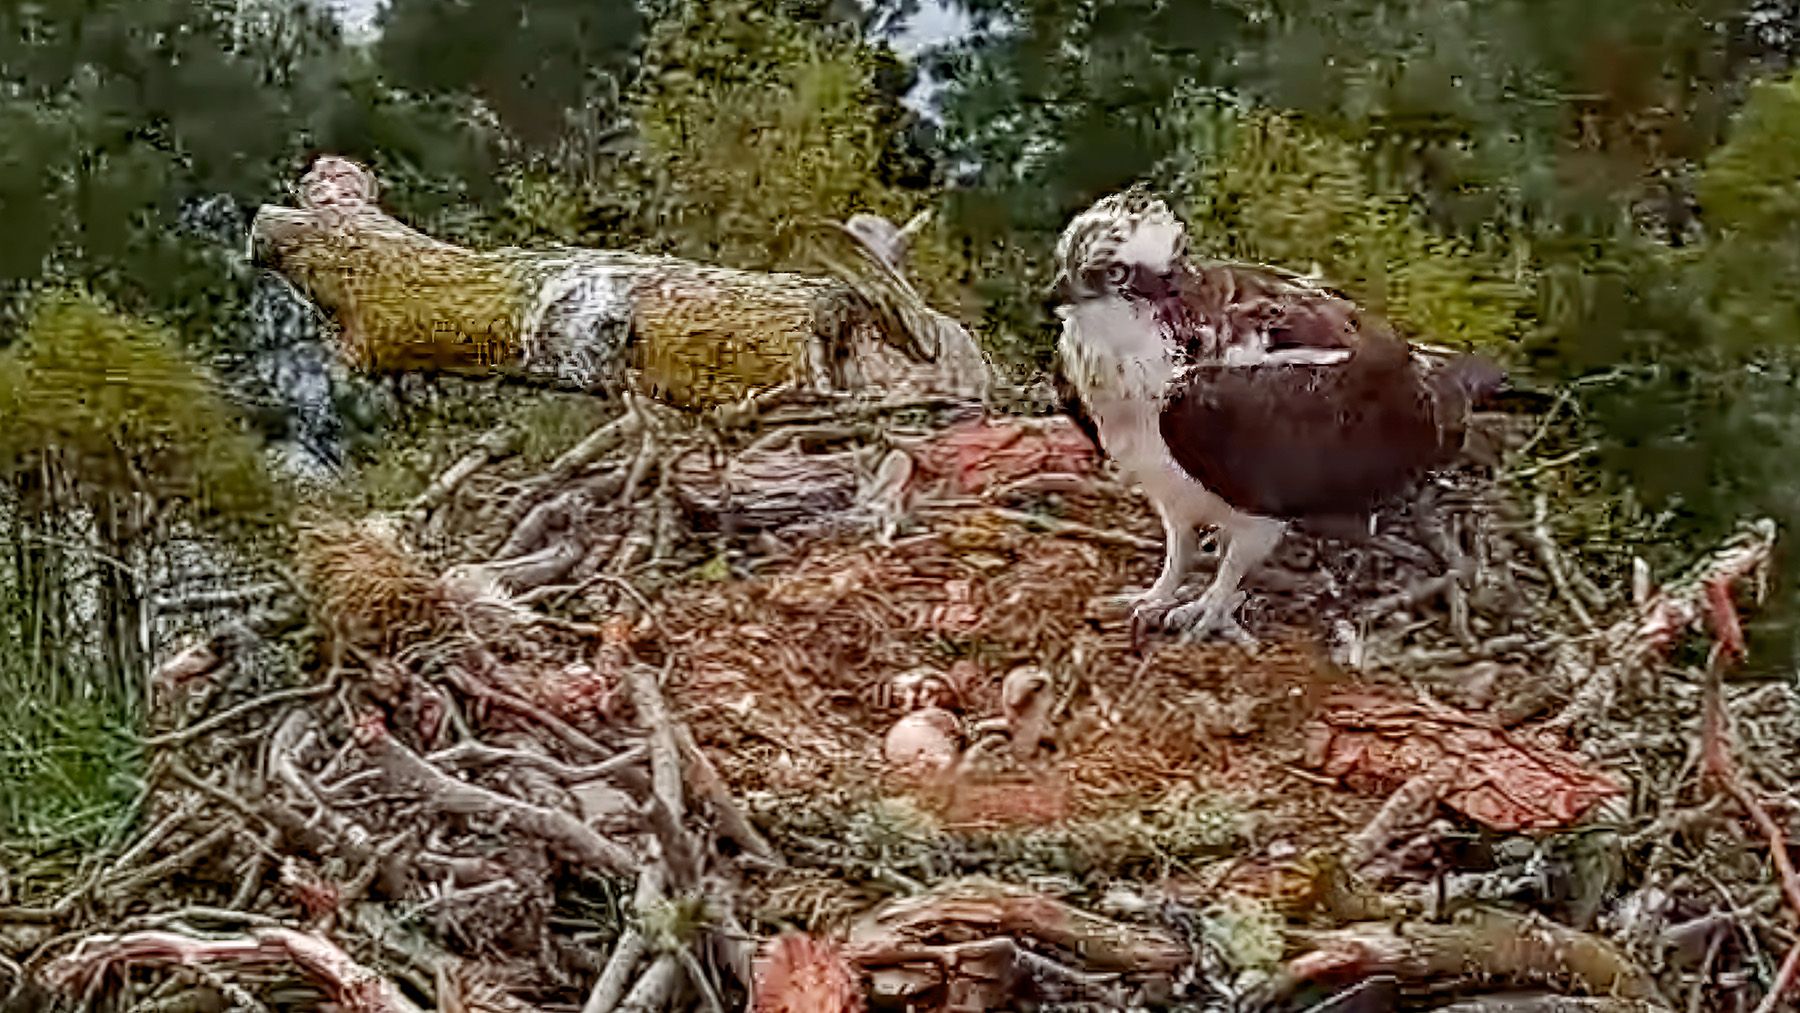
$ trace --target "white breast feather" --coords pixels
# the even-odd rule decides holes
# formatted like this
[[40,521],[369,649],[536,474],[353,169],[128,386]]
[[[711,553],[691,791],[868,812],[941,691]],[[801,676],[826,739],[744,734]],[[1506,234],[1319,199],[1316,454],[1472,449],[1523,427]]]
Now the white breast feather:
[[1160,432],[1160,415],[1177,368],[1166,339],[1148,311],[1119,299],[1109,297],[1062,309],[1064,325],[1058,348],[1066,369],[1098,431],[1103,448],[1115,459],[1127,478],[1141,485],[1145,493],[1163,509],[1194,524],[1218,523],[1231,509],[1179,466],[1170,454]]

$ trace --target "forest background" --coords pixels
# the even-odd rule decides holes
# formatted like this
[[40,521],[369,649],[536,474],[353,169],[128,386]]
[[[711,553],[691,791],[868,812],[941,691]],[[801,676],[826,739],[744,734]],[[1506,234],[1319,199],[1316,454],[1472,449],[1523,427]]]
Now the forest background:
[[[1066,218],[1098,196],[1146,178],[1178,204],[1203,252],[1320,271],[1424,336],[1501,355],[1526,385],[1554,393],[1563,455],[1538,478],[1560,536],[1613,560],[1622,544],[1653,562],[1681,557],[1750,514],[1800,521],[1800,92],[1796,4],[1734,0],[1467,0],[1426,4],[1338,0],[959,0],[971,31],[907,61],[886,42],[917,4],[820,0],[391,0],[371,40],[349,40],[328,12],[287,0],[4,0],[0,7],[0,536],[0,743],[0,835],[54,848],[98,835],[130,800],[159,603],[176,597],[195,557],[280,557],[291,550],[294,502],[347,511],[404,503],[476,433],[505,418],[526,428],[526,455],[553,456],[596,417],[585,398],[445,381],[417,400],[307,358],[321,324],[243,257],[243,233],[257,204],[278,201],[316,153],[338,153],[375,167],[395,215],[437,236],[480,247],[566,243],[669,253],[746,268],[786,267],[783,223],[873,210],[896,221],[934,210],[911,266],[929,300],[969,323],[1001,366],[1027,379],[1049,364],[1048,253]],[[1751,634],[1757,663],[1790,672],[1800,654],[1800,584],[1789,576]],[[937,81],[928,116],[904,102],[923,69]]]

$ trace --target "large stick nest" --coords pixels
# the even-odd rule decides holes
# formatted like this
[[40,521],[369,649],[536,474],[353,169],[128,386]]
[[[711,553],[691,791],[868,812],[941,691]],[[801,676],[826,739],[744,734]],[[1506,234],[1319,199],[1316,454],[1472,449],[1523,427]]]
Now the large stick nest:
[[[1488,419],[1494,459],[1447,474],[1359,545],[1295,535],[1251,585],[1260,650],[1157,642],[1140,654],[1106,597],[1153,574],[1160,550],[1150,512],[1060,420],[971,413],[961,402],[859,399],[788,390],[696,420],[637,399],[542,471],[519,469],[505,432],[479,442],[400,515],[313,523],[298,555],[305,596],[293,622],[240,622],[172,657],[159,673],[150,777],[134,832],[58,883],[24,872],[0,883],[0,975],[13,1007],[451,1009],[1006,1009],[1056,1001],[1086,1008],[1297,1009],[1350,987],[1411,1007],[1565,1009],[1752,1008],[1771,992],[1796,938],[1785,846],[1800,704],[1788,685],[1725,685],[1700,749],[1705,683],[1680,650],[1696,624],[1752,603],[1772,552],[1773,527],[1753,523],[1663,586],[1626,580],[1630,559],[1570,551],[1526,478],[1543,470],[1535,420]],[[297,633],[308,657],[298,679],[247,662],[262,644]]]
[[[701,426],[639,400],[536,476],[510,470],[506,433],[479,443],[403,515],[312,525],[300,556],[314,663],[298,687],[264,685],[238,658],[258,632],[230,631],[170,659],[157,692],[165,708],[138,834],[57,891],[18,898],[3,920],[15,1006],[106,996],[121,1007],[157,995],[260,1008],[601,1009],[739,1005],[760,981],[759,1008],[1007,1008],[1023,1000],[1290,1009],[1371,974],[1417,1005],[1511,987],[1648,1009],[1679,995],[1763,995],[1792,931],[1751,832],[1683,773],[1697,689],[1666,654],[1704,611],[1708,578],[1753,588],[1767,564],[1771,531],[1757,524],[1636,605],[1557,544],[1536,504],[1479,465],[1455,471],[1360,546],[1296,536],[1253,584],[1259,651],[1162,643],[1138,654],[1105,596],[1151,576],[1158,547],[1145,503],[1113,482],[1059,420],[961,415],[957,407],[792,395],[743,406]],[[1799,752],[1794,693],[1774,685],[1725,695],[1762,800]],[[899,765],[906,734],[920,735],[937,768]],[[1398,937],[1388,925],[1401,918],[1439,919]],[[1503,449],[1519,426],[1498,418],[1489,430]],[[1514,449],[1500,470],[1531,468]]]

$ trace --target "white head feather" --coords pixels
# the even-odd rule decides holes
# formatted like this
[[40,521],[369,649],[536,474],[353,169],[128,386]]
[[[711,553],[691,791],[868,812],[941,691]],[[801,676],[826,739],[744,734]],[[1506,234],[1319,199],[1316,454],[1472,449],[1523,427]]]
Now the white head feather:
[[1187,235],[1185,227],[1163,201],[1150,195],[1147,190],[1136,187],[1105,197],[1073,218],[1059,238],[1054,258],[1065,297],[1072,301],[1118,295],[1131,269],[1140,266],[1159,276],[1176,268],[1187,255]]

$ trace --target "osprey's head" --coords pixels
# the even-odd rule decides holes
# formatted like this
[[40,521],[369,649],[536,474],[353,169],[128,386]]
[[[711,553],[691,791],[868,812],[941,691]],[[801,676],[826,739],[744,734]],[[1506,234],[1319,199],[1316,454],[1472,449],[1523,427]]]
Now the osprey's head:
[[1104,198],[1073,218],[1060,237],[1056,249],[1056,292],[1061,301],[1072,303],[1111,297],[1157,301],[1172,297],[1187,250],[1186,228],[1167,206],[1141,185]]

